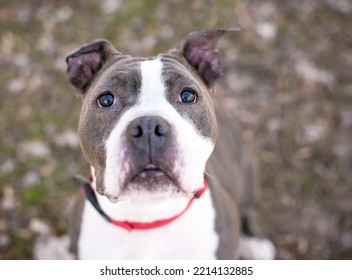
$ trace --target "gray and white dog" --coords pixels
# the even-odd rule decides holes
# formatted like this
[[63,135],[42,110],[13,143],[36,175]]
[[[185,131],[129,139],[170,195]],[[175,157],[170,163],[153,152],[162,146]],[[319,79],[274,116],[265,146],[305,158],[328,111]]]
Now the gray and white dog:
[[276,253],[271,241],[254,236],[252,219],[256,197],[257,180],[251,158],[247,152],[241,136],[230,121],[216,116],[212,98],[215,81],[222,75],[216,46],[220,37],[231,30],[216,29],[189,33],[174,50],[148,58],[132,57],[118,52],[107,40],[97,40],[80,48],[66,58],[68,80],[76,89],[83,102],[79,123],[79,137],[83,153],[91,168],[91,183],[86,190],[86,199],[80,195],[74,210],[71,228],[71,247],[79,259],[234,259],[239,258],[272,259]]

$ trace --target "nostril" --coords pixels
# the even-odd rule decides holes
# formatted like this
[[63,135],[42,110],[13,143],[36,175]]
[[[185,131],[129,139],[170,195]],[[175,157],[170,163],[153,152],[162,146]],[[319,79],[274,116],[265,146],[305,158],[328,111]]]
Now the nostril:
[[132,137],[137,138],[142,137],[143,135],[143,128],[141,126],[137,126],[133,128],[131,132]]
[[158,125],[155,126],[155,128],[154,132],[156,136],[164,136],[167,132],[165,128],[166,127],[162,127],[164,126],[158,124]]
[[145,116],[147,117],[141,117],[134,120],[130,123],[127,129],[128,136],[134,145],[140,148],[148,145],[159,146],[163,145],[164,141],[165,143],[169,137],[170,131],[170,125],[163,119],[160,117]]

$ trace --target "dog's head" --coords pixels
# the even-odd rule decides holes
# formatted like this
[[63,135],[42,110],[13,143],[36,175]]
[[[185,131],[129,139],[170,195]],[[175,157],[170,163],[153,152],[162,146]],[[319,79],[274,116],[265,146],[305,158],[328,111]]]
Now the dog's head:
[[207,30],[188,34],[175,50],[150,58],[138,58],[120,54],[108,41],[98,40],[83,46],[66,58],[68,80],[77,90],[83,101],[79,125],[79,136],[82,149],[87,160],[95,170],[96,188],[99,193],[106,196],[112,201],[140,195],[191,195],[203,186],[203,174],[206,163],[213,149],[217,134],[217,123],[211,99],[213,84],[222,75],[216,45],[218,40],[227,30]]

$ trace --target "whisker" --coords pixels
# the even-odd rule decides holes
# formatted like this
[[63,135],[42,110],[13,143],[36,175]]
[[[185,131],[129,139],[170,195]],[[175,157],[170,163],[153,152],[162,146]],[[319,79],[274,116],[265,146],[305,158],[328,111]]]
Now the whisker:
[[209,172],[204,171],[204,174],[208,177],[215,182],[217,182],[218,184],[219,181],[208,173]]
[[75,174],[73,177],[73,179],[74,179],[81,182],[89,184],[91,184],[91,182],[85,177],[79,174]]

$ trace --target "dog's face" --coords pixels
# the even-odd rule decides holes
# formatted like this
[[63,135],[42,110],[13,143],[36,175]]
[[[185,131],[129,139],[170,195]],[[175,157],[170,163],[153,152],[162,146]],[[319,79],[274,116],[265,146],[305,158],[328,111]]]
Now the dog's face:
[[211,100],[211,89],[214,82],[221,74],[218,55],[214,50],[218,39],[226,32],[222,30],[210,30],[189,34],[176,49],[153,58],[135,58],[123,55],[115,50],[109,42],[102,40],[86,45],[67,57],[68,69],[68,79],[78,90],[83,99],[83,103],[79,125],[79,137],[84,155],[95,171],[96,187],[98,192],[113,201],[144,195],[162,196],[179,195],[189,196],[202,187],[205,167],[215,143],[217,132],[216,118]]

